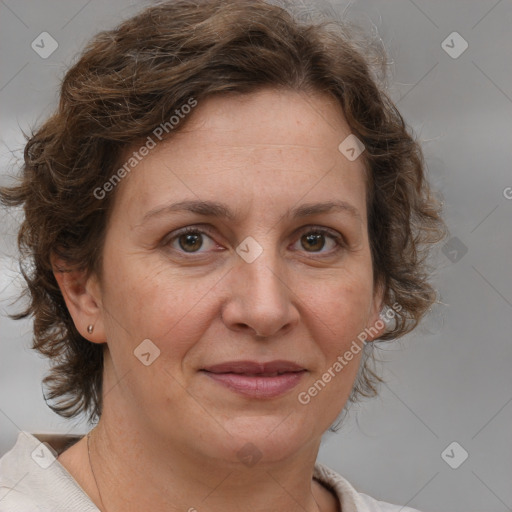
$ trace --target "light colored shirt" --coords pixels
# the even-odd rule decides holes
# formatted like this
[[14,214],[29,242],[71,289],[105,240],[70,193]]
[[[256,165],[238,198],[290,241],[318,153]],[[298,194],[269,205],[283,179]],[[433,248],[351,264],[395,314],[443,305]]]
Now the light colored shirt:
[[[20,432],[16,445],[0,459],[0,512],[99,512],[98,508],[45,444],[41,443],[35,436],[27,432]],[[365,494],[358,492],[347,480],[325,465],[316,462],[313,477],[337,496],[342,512],[419,512],[411,508],[398,506],[376,500]]]

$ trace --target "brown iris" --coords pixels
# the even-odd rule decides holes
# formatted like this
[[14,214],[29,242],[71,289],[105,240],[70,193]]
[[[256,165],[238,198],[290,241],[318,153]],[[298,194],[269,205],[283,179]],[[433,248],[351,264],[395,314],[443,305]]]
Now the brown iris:
[[318,251],[322,249],[325,245],[325,241],[324,234],[320,233],[309,233],[302,236],[301,239],[301,245],[307,250]]
[[203,242],[202,235],[198,233],[188,233],[180,236],[178,240],[179,240],[179,244],[182,249],[187,252],[194,252],[201,248]]

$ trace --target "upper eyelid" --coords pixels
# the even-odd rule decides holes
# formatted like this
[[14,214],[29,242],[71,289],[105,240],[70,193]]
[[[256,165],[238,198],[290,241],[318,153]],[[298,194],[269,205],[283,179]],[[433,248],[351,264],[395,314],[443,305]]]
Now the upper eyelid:
[[[206,235],[212,239],[215,243],[213,232],[214,230],[208,225],[199,224],[197,225],[191,225],[183,227],[173,231],[174,235],[164,237],[164,245],[169,244],[187,232],[198,233]],[[303,226],[293,232],[298,234],[317,231],[331,237],[336,241],[338,245],[343,245],[347,243],[344,235],[341,233],[329,227],[312,224]]]

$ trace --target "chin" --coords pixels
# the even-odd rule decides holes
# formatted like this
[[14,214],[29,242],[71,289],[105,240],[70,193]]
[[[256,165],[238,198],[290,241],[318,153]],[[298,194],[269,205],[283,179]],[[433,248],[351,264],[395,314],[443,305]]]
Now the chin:
[[255,464],[276,463],[291,458],[312,442],[320,442],[323,430],[315,434],[305,421],[296,418],[293,413],[287,416],[283,415],[240,416],[231,419],[218,434],[223,434],[224,440],[219,439],[216,450],[213,444],[213,439],[209,437],[210,443],[207,449],[217,452],[217,456],[230,462],[243,463],[249,467]]

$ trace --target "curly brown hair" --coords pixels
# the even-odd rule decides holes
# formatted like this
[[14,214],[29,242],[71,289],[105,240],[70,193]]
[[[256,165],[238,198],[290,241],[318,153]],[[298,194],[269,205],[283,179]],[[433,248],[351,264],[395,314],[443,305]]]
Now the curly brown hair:
[[[69,268],[96,272],[101,280],[101,258],[106,226],[115,191],[100,198],[92,192],[103,186],[118,168],[123,151],[145,137],[193,96],[198,102],[214,94],[249,93],[265,87],[285,88],[308,93],[320,92],[330,95],[340,104],[351,130],[365,145],[363,156],[368,176],[368,230],[376,284],[383,284],[385,305],[400,304],[393,326],[380,339],[394,339],[412,330],[436,298],[428,277],[426,258],[433,243],[439,241],[445,233],[439,207],[426,181],[422,149],[410,133],[400,113],[385,92],[386,57],[380,45],[360,38],[357,27],[341,21],[303,22],[287,9],[258,0],[179,0],[153,5],[112,30],[96,34],[63,79],[57,111],[27,138],[21,176],[17,185],[0,189],[0,199],[6,206],[24,206],[25,217],[19,232],[20,266],[25,279],[29,306],[13,318],[35,317],[33,348],[52,360],[52,369],[44,380],[53,411],[67,418],[88,412],[90,422],[102,414],[103,345],[93,344],[78,333],[54,276],[51,260],[52,252],[65,262]],[[372,366],[373,357],[364,358],[350,400],[354,402],[359,395],[374,396],[380,379]],[[187,123],[186,117],[173,131],[180,131]]]

